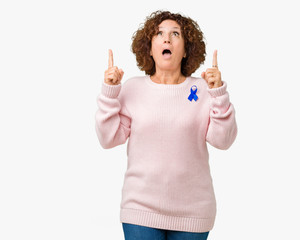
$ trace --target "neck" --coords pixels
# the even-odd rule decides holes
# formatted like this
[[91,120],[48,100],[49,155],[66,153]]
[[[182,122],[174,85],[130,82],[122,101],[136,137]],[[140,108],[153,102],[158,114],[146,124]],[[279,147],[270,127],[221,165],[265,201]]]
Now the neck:
[[184,81],[185,80],[185,76],[180,73],[182,72],[178,71],[174,72],[175,71],[170,72],[164,71],[157,71],[155,74],[150,77],[154,82],[164,84],[178,84]]

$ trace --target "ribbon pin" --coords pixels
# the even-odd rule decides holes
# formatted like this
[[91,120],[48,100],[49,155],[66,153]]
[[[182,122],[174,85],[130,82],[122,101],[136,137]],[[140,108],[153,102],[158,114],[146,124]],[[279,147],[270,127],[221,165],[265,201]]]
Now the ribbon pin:
[[[188,98],[191,102],[194,98],[195,101],[197,101],[198,97],[196,94],[197,91],[197,86],[196,85],[194,85],[193,85],[190,90],[191,92],[189,96],[188,97]],[[195,86],[196,88],[194,91],[193,88]]]

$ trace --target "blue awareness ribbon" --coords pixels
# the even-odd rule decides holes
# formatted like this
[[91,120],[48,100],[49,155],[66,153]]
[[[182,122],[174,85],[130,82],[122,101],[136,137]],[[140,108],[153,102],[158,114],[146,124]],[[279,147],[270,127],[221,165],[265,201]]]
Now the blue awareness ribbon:
[[[194,98],[195,101],[197,101],[198,97],[196,94],[197,91],[197,86],[196,85],[194,85],[193,85],[190,90],[191,92],[189,96],[188,97],[188,98],[191,102]],[[196,88],[194,91],[193,88],[195,86]]]

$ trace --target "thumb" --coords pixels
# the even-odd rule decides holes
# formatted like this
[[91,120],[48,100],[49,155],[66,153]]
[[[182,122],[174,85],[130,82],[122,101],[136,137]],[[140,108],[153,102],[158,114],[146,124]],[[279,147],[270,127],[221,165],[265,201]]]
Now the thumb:
[[122,69],[119,69],[119,71],[121,75],[121,80],[123,78],[124,72]]
[[204,72],[203,73],[202,71],[201,76],[207,83],[206,74],[205,72]]

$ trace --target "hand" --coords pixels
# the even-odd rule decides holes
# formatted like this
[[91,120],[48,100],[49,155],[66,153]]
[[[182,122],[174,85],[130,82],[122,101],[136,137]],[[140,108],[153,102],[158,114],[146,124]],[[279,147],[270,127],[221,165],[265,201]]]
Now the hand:
[[118,69],[118,67],[114,66],[113,65],[113,54],[111,49],[109,49],[109,53],[108,68],[105,72],[104,81],[106,83],[111,85],[115,85],[120,84],[122,78],[124,74],[124,72],[122,69]]
[[213,66],[212,68],[208,68],[207,67],[206,72],[202,72],[201,76],[207,83],[210,89],[211,88],[217,88],[222,86],[223,84],[221,78],[221,73],[218,69],[217,60],[217,50],[215,50],[213,56]]

